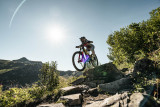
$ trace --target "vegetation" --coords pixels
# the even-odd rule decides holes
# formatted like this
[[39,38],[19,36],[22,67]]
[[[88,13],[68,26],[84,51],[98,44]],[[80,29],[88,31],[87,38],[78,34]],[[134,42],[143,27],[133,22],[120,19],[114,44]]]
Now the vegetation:
[[50,62],[43,64],[42,69],[39,71],[41,72],[39,76],[40,80],[40,82],[42,85],[47,87],[49,91],[53,90],[54,88],[58,86],[59,82],[59,76],[57,72],[57,63],[55,62],[48,63]]
[[20,103],[26,103],[35,101],[36,99],[40,99],[43,95],[45,91],[45,88],[41,87],[40,87],[36,84],[34,85],[30,88],[12,88],[8,90],[2,92],[2,91],[1,89],[0,96],[0,107],[6,107],[15,106],[19,104]]
[[35,101],[43,99],[50,95],[55,96],[58,94],[60,88],[67,86],[68,86],[69,82],[65,79],[59,76],[57,72],[57,63],[55,62],[48,63],[50,62],[43,64],[41,71],[40,69],[41,74],[39,75],[40,79],[41,80],[36,83],[31,86],[33,87],[16,88],[17,87],[8,89],[10,90],[2,91],[2,85],[0,85],[0,107],[4,107],[17,106],[21,104],[26,105],[31,102],[35,102]]
[[2,74],[9,71],[14,70],[12,69],[2,69],[1,71],[0,69],[0,74]]
[[151,11],[150,13],[150,17],[147,21],[143,21],[138,23],[133,23],[129,25],[126,27],[122,28],[118,31],[116,31],[109,35],[107,42],[109,45],[109,55],[107,55],[110,60],[120,69],[125,68],[133,68],[135,61],[145,58],[147,58],[153,61],[154,63],[154,68],[149,71],[148,73],[143,70],[145,72],[138,72],[133,84],[134,89],[133,92],[137,91],[141,92],[149,90],[151,90],[150,95],[154,91],[154,95],[151,96],[157,97],[158,100],[158,95],[160,75],[159,71],[160,69],[160,7],[158,7],[158,8]]
[[110,60],[113,61],[114,64],[118,65],[122,64],[126,62],[129,64],[131,63],[131,64],[135,62],[135,61],[144,57],[149,57],[150,53],[151,53],[158,49],[160,45],[160,7],[156,9],[151,11],[150,14],[150,19],[146,20],[148,21],[144,21],[137,23],[133,23],[128,26],[124,28],[121,28],[120,31],[116,31],[112,34],[110,34],[107,40],[107,42],[110,46],[109,51],[110,51],[109,55],[107,55]]

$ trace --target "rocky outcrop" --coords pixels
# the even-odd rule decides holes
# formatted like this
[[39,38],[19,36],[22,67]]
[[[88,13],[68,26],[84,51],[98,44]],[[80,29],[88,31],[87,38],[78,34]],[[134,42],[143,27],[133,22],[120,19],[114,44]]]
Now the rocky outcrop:
[[[84,106],[87,107],[109,107],[110,106],[115,107],[119,107],[120,106],[120,102],[123,103],[121,105],[121,107],[125,107],[126,106],[127,107],[127,103],[126,100],[130,99],[128,97],[128,93],[124,92],[126,93],[121,94],[117,94],[107,98],[101,101],[97,101],[91,104]],[[121,102],[126,102],[124,103]]]
[[152,99],[141,93],[136,93],[130,94],[127,92],[125,92],[121,94],[116,94],[110,97],[103,99],[105,100],[100,101],[96,101],[91,104],[86,105],[85,107],[158,107],[159,105]]
[[121,71],[118,70],[114,64],[110,63],[105,63],[107,64],[104,64],[95,68],[91,69],[87,70],[89,71],[84,72],[84,74],[90,82],[90,80],[104,80],[107,84],[107,82],[111,82],[119,79],[125,76],[124,75]]
[[109,83],[101,84],[100,83],[99,88],[102,92],[103,91],[110,93],[116,93],[120,91],[120,90],[127,89],[131,88],[132,85],[131,80],[133,80],[129,77],[125,78],[123,78]]
[[[64,102],[62,107],[64,106],[67,107],[159,107],[160,105],[155,101],[151,95],[153,91],[153,89],[149,92],[146,90],[150,90],[150,88],[144,89],[144,93],[140,93],[136,91],[134,91],[135,89],[133,86],[138,83],[135,78],[137,78],[142,80],[141,75],[135,76],[137,77],[132,76],[132,72],[129,72],[129,75],[124,73],[123,73],[117,69],[115,65],[111,63],[108,63],[103,65],[90,69],[85,72],[84,73],[84,77],[80,78],[72,83],[73,86],[66,87],[60,89],[61,94],[58,98],[60,102]],[[136,75],[140,73],[137,72],[145,73],[146,74],[150,74],[154,68],[154,65],[152,61],[147,59],[142,60],[136,62],[134,69],[134,72]],[[122,71],[126,72],[127,68]],[[142,67],[143,69],[140,68]]]
[[115,65],[111,63],[107,63],[105,64],[104,64],[100,66],[90,69],[86,71],[85,71],[83,75],[85,76],[85,78],[81,78],[77,80],[72,83],[74,85],[83,84],[87,85],[92,88],[94,88],[98,86],[100,84],[108,83],[122,78],[124,77],[124,73],[123,73],[117,69]]

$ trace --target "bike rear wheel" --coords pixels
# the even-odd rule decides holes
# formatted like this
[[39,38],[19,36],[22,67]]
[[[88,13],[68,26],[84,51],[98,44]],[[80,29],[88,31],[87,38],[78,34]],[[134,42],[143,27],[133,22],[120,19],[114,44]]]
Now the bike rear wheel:
[[94,67],[98,66],[98,59],[96,55],[93,57],[95,58],[91,60],[91,62],[93,66]]
[[74,68],[78,71],[83,71],[85,69],[86,65],[87,64],[83,62],[83,58],[82,55],[83,57],[82,52],[78,51],[74,53],[72,57],[72,61]]

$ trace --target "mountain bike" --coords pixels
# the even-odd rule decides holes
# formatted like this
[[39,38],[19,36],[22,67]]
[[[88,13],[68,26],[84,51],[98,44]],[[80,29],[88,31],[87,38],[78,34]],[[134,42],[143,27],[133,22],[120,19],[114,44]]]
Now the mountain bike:
[[98,65],[98,59],[96,55],[93,57],[94,56],[89,54],[91,53],[87,52],[87,51],[83,45],[79,46],[76,46],[76,48],[80,48],[80,51],[76,51],[73,55],[72,57],[72,61],[74,68],[78,71],[83,71],[86,67],[86,63],[88,63],[92,65],[93,65],[93,67],[99,66]]

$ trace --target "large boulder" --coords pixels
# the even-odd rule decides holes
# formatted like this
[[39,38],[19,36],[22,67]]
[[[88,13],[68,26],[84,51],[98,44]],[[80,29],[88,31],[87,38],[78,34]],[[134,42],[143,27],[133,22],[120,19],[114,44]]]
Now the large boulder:
[[131,81],[132,79],[129,77],[125,78],[123,78],[109,83],[101,84],[98,86],[101,91],[104,91],[110,93],[116,93],[121,90],[123,89],[127,89],[131,87],[132,86]]
[[89,80],[87,81],[96,80],[104,80],[104,82],[111,82],[119,79],[125,76],[124,75],[124,74],[116,68],[116,66],[112,63],[108,63],[104,64],[100,66],[98,66],[92,69],[90,69],[85,72],[84,73],[85,77],[86,75],[86,81]]

